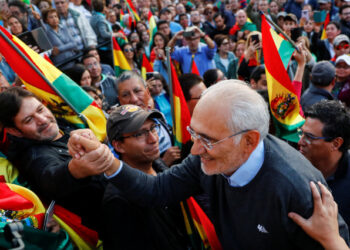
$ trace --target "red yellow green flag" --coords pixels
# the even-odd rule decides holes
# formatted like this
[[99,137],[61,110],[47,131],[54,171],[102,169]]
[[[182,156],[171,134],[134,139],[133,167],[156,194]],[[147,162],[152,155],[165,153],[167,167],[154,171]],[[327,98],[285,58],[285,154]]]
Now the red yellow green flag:
[[140,17],[139,17],[135,8],[131,1],[132,0],[127,0],[126,3],[128,9],[130,14],[133,15],[137,22],[140,21]]
[[[34,93],[42,99],[44,104],[48,106],[57,117],[63,118],[81,128],[85,128],[86,126],[82,119],[73,111],[73,109],[85,119],[90,129],[94,132],[98,139],[103,140],[106,135],[106,120],[102,111],[88,94],[72,80],[34,51],[15,36],[13,36],[0,26],[0,52],[5,58],[8,63],[21,79],[28,90]],[[28,63],[31,62],[32,66]]]
[[7,183],[0,183],[0,214],[2,214],[1,219],[2,222],[6,221],[10,222],[14,220],[19,220],[23,221],[26,225],[30,225],[36,228],[42,229],[45,213],[45,209],[39,198],[31,191],[28,189],[18,185]]
[[143,54],[142,63],[141,70],[141,74],[144,80],[146,80],[146,73],[151,72],[153,72],[153,68],[146,56],[144,52]]
[[181,147],[185,144],[191,139],[190,135],[187,130],[186,127],[190,125],[191,118],[184,96],[180,84],[178,80],[176,71],[171,61],[171,71],[172,85],[173,95],[174,111],[173,109],[174,115],[174,122],[175,128],[174,132],[175,138],[175,145]]
[[295,142],[299,140],[296,129],[300,127],[304,123],[304,119],[300,114],[300,106],[298,97],[289,77],[287,73],[285,65],[288,65],[288,62],[294,50],[292,46],[287,44],[289,42],[278,36],[268,23],[264,15],[262,15],[262,42],[265,65],[269,99],[272,115],[277,131],[276,135],[284,139]]
[[326,28],[328,24],[330,21],[330,12],[328,12],[325,19],[323,26],[323,28],[321,36],[321,40],[323,40],[327,39]]
[[149,10],[148,18],[149,26],[150,43],[149,46],[151,47],[153,43],[153,37],[154,35],[157,31],[157,27],[155,19],[151,11]]
[[113,49],[114,65],[115,73],[117,77],[124,71],[131,70],[131,68],[129,64],[126,59],[124,54],[115,38],[113,38]]

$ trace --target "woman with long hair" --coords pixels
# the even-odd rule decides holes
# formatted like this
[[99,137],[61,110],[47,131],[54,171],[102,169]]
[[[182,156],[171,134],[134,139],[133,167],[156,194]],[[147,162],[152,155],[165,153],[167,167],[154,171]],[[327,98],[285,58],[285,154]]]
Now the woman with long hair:
[[141,74],[138,64],[136,63],[135,50],[130,43],[126,43],[122,45],[122,50],[128,63],[130,66],[131,70],[138,73],[139,74]]

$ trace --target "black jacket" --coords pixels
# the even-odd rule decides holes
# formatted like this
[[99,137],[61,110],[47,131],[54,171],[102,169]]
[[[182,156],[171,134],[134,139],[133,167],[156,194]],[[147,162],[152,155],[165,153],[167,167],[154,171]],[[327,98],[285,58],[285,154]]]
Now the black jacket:
[[[171,206],[163,206],[154,208],[144,207],[140,204],[136,204],[128,200],[128,196],[122,191],[117,188],[112,184],[108,184],[105,193],[103,203],[103,229],[101,235],[104,249],[137,250],[141,249],[150,250],[165,250],[163,249],[178,250],[187,249],[187,239],[182,216],[179,204],[174,204]],[[159,159],[153,162],[153,167],[157,173],[163,172],[168,167]]]
[[103,194],[107,183],[103,175],[90,177],[78,180],[73,177],[68,170],[68,164],[72,158],[68,152],[67,144],[70,130],[65,130],[63,137],[56,141],[42,142],[18,138],[12,138],[12,149],[8,156],[10,161],[14,163],[19,170],[21,179],[27,181],[31,189],[44,201],[49,204],[52,199],[58,204],[78,215],[82,217],[82,223],[86,226],[98,231],[100,208],[102,202]]

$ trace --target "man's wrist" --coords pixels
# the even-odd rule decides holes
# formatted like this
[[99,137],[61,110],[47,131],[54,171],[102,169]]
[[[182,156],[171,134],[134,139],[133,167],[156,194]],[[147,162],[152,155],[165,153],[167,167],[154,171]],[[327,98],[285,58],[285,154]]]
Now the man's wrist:
[[121,170],[123,165],[122,162],[115,158],[113,162],[109,168],[105,171],[105,177],[108,178],[108,179],[113,177],[117,175]]

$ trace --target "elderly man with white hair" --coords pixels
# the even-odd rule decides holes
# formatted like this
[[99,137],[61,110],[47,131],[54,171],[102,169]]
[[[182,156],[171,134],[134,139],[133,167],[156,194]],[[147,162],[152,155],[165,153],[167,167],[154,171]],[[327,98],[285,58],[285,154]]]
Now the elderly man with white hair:
[[[320,245],[310,237],[287,216],[290,211],[296,212],[304,217],[309,217],[313,211],[312,195],[309,186],[310,181],[326,183],[321,174],[297,151],[284,142],[268,134],[269,122],[269,112],[266,104],[261,96],[241,81],[235,80],[227,80],[212,86],[203,94],[194,110],[189,131],[194,142],[190,156],[180,164],[157,176],[148,176],[130,167],[125,163],[116,160],[107,167],[96,169],[76,169],[91,174],[103,172],[110,182],[124,192],[130,200],[144,206],[157,206],[179,201],[191,196],[205,192],[208,196],[212,220],[223,249],[323,249]],[[69,144],[70,152],[84,151],[79,147],[85,148],[85,154],[80,154],[74,159],[81,161],[95,153],[100,147],[98,143],[77,134],[71,137]],[[348,229],[341,217],[338,217],[341,236],[348,242]]]

